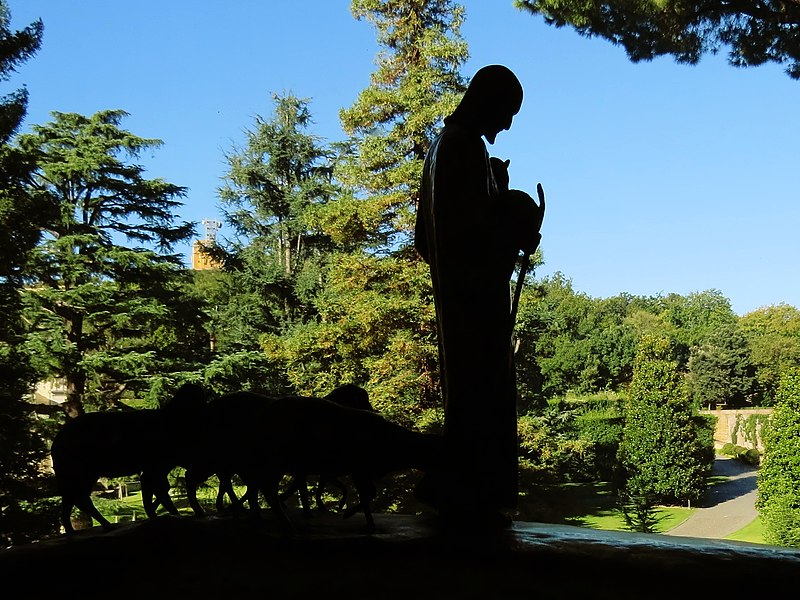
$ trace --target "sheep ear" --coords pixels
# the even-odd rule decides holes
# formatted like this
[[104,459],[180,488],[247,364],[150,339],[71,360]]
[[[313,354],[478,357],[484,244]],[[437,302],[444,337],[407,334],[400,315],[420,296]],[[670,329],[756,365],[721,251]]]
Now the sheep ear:
[[508,159],[504,161],[504,166],[505,164],[506,168],[510,165],[510,159]]

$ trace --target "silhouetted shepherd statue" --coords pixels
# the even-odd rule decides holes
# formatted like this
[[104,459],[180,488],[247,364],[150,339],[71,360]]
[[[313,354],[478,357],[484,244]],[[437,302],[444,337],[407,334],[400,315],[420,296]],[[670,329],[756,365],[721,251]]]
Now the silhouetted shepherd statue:
[[510,281],[520,250],[525,254],[523,266],[539,245],[544,206],[543,190],[538,186],[539,205],[526,193],[507,189],[507,173],[502,191],[495,179],[483,138],[493,145],[498,132],[509,129],[522,104],[523,89],[515,74],[502,65],[489,65],[477,71],[456,110],[444,120],[444,127],[432,143],[425,160],[415,234],[415,247],[430,267],[436,309],[440,367],[445,413],[444,432],[447,466],[440,471],[427,473],[416,488],[417,499],[435,507],[446,522],[454,521],[465,526],[510,526],[511,520],[503,510],[516,508],[518,492],[517,468],[516,389],[512,343],[516,306],[512,306]]

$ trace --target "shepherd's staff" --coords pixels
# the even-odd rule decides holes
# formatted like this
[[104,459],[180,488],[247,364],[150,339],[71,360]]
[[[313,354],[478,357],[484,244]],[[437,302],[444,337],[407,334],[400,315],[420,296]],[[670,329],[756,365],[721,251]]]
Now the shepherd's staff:
[[[530,252],[526,251],[523,255],[520,267],[519,275],[516,284],[511,310],[511,333],[513,338],[519,302],[526,274],[530,264]],[[542,185],[540,182],[537,186],[537,194],[539,201],[539,216],[537,232],[540,230],[543,220],[545,208],[545,197]]]

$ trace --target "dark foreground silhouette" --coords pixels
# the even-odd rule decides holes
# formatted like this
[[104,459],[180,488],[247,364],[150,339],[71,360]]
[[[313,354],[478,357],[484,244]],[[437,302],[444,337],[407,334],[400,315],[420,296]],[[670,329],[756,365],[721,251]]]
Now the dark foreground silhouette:
[[411,469],[425,472],[415,491],[416,499],[437,509],[444,522],[456,524],[467,519],[490,528],[511,526],[511,518],[503,511],[516,508],[518,491],[517,396],[512,338],[516,306],[510,291],[510,280],[522,251],[521,281],[530,255],[538,248],[544,209],[544,193],[538,185],[539,204],[525,192],[509,187],[508,162],[490,159],[483,139],[492,145],[500,132],[509,129],[523,102],[523,89],[515,75],[503,65],[491,65],[478,71],[425,157],[414,245],[430,267],[436,311],[441,384],[444,400],[444,436],[427,435],[397,426],[363,405],[363,391],[353,386],[334,391],[326,398],[301,397],[269,398],[248,392],[234,393],[206,404],[203,389],[185,385],[164,409],[127,414],[88,414],[66,425],[53,444],[54,465],[62,498],[62,523],[70,533],[69,512],[76,505],[108,528],[112,527],[91,504],[90,491],[99,476],[141,475],[144,507],[150,517],[161,504],[170,512],[177,513],[169,497],[168,473],[177,466],[185,467],[190,504],[197,515],[203,514],[196,497],[196,487],[215,473],[221,481],[216,508],[223,509],[226,496],[234,508],[240,505],[230,481],[237,474],[248,486],[244,497],[255,515],[262,494],[286,531],[291,525],[282,508],[279,483],[286,475],[293,476],[306,514],[310,511],[306,478],[320,476],[322,485],[339,484],[341,475],[352,478],[358,499],[345,513],[364,511],[369,531],[375,530],[370,505],[376,494],[375,480],[390,472]]
[[61,523],[66,533],[74,532],[70,517],[73,506],[80,509],[99,522],[106,530],[114,527],[95,507],[91,499],[91,492],[100,477],[116,477],[140,475],[144,510],[149,517],[155,517],[157,505],[161,504],[171,513],[177,515],[178,511],[169,496],[169,485],[164,474],[188,462],[191,456],[187,452],[194,443],[194,433],[200,424],[206,402],[201,388],[189,385],[181,388],[163,408],[114,412],[101,412],[87,413],[67,421],[56,435],[51,447],[51,455],[59,493],[62,497],[61,510]]
[[509,286],[520,250],[527,258],[538,248],[544,208],[523,191],[509,190],[507,163],[497,160],[493,169],[484,141],[493,144],[499,132],[509,129],[523,102],[523,88],[514,74],[503,65],[489,65],[476,72],[456,110],[444,120],[444,126],[425,156],[414,242],[421,257],[429,264],[435,302],[441,383],[444,399],[445,466],[439,471],[427,473],[416,489],[417,499],[435,507],[444,518],[458,522],[468,516],[499,527],[512,523],[504,511],[516,508],[518,495],[517,398],[512,341],[514,310]]
[[94,528],[0,552],[0,574],[11,598],[18,589],[35,598],[127,599],[158,598],[274,598],[303,600],[308,598],[404,600],[415,599],[515,599],[519,598],[616,600],[641,599],[720,598],[720,591],[734,585],[738,596],[761,598],[766,590],[794,589],[800,569],[800,550],[633,533],[600,531],[563,525],[516,522],[509,528],[478,536],[470,520],[447,532],[432,526],[423,515],[375,514],[376,535],[365,535],[362,523],[328,513],[313,519],[295,518],[297,533],[289,540],[276,529],[268,512],[259,524],[227,514],[200,519],[165,516],[120,525],[112,536]]
[[177,466],[185,468],[189,501],[196,515],[204,514],[195,494],[198,486],[215,473],[221,481],[216,506],[222,510],[226,494],[234,507],[240,505],[230,481],[237,474],[248,488],[243,499],[248,502],[251,516],[260,517],[259,493],[265,498],[284,532],[293,529],[284,509],[278,485],[285,476],[293,476],[305,510],[309,514],[306,480],[308,476],[318,476],[322,485],[332,482],[344,486],[337,477],[349,475],[357,492],[357,502],[346,510],[345,517],[362,510],[370,533],[375,527],[370,505],[376,494],[375,481],[389,473],[409,469],[427,470],[439,464],[442,448],[442,437],[410,430],[390,422],[373,410],[365,391],[357,386],[345,385],[323,398],[296,396],[273,398],[250,392],[230,393],[207,403],[203,390],[195,385],[184,385],[164,408],[116,413],[90,413],[67,422],[55,439],[52,448],[53,463],[62,500],[62,525],[67,533],[74,533],[69,516],[74,505],[89,514],[107,530],[114,527],[91,503],[90,492],[100,476],[141,475],[143,504],[149,517],[155,517],[155,510],[160,503],[172,514],[179,514],[169,496],[168,473]]

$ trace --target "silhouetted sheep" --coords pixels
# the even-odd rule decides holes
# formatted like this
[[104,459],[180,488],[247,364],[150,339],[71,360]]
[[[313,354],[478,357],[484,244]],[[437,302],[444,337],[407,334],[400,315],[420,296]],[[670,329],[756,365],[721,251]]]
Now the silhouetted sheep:
[[370,505],[375,496],[374,480],[389,473],[413,468],[427,470],[437,463],[441,450],[441,436],[419,433],[394,424],[375,412],[344,407],[326,399],[297,396],[289,396],[265,403],[255,418],[248,419],[231,449],[230,460],[234,471],[239,474],[248,488],[245,495],[254,513],[258,511],[258,490],[262,492],[269,505],[285,527],[292,528],[279,500],[279,483],[285,474],[300,474],[351,475],[359,497],[359,506],[365,514],[368,531],[373,532],[375,527]]
[[154,517],[157,503],[162,504],[170,513],[179,514],[168,493],[169,485],[165,477],[156,474],[167,473],[187,459],[186,452],[190,445],[189,441],[203,418],[205,397],[201,387],[186,383],[163,408],[136,410],[124,412],[97,412],[87,413],[66,422],[53,440],[51,454],[59,493],[61,497],[61,521],[66,533],[72,533],[71,512],[74,506],[86,512],[108,530],[114,527],[96,508],[91,499],[91,492],[100,477],[141,476],[143,506],[148,516]]
[[[196,516],[202,516],[204,512],[197,499],[197,488],[212,475],[216,475],[220,482],[215,507],[221,512],[225,507],[225,496],[229,497],[232,509],[239,508],[241,501],[236,495],[232,483],[232,476],[236,471],[231,468],[231,448],[238,444],[242,433],[254,419],[258,421],[263,407],[275,399],[265,395],[247,391],[226,394],[208,403],[208,429],[203,437],[207,442],[194,448],[191,464],[187,468],[185,476],[188,500]],[[362,388],[353,384],[346,384],[336,388],[323,398],[345,407],[373,411],[367,392]],[[299,491],[304,514],[311,516],[306,474],[292,472],[292,482],[280,496],[282,500]],[[346,500],[347,488],[336,476],[320,474],[315,498],[319,507],[325,508],[321,497],[324,485],[334,485],[342,491],[342,507]]]
[[[375,412],[366,390],[354,384],[345,384],[336,388],[323,398],[345,407]],[[322,510],[326,510],[323,494],[326,487],[331,486],[336,487],[340,493],[339,509],[343,509],[347,503],[348,489],[341,479],[334,475],[326,474],[319,474],[315,494],[315,499],[317,507]],[[299,492],[304,513],[307,517],[311,515],[310,504],[308,499],[307,484],[307,477],[299,474],[294,475],[290,486],[281,493],[280,498],[284,500],[294,493]]]
[[191,449],[191,456],[185,465],[186,470],[185,479],[188,501],[196,516],[201,516],[205,514],[197,499],[197,490],[201,484],[214,474],[218,477],[219,485],[216,501],[216,509],[221,512],[225,509],[224,498],[228,495],[232,507],[238,507],[240,502],[235,493],[232,483],[232,478],[236,471],[231,469],[235,462],[232,458],[240,444],[239,438],[245,430],[250,435],[252,420],[260,421],[259,415],[263,406],[275,399],[257,392],[241,391],[226,394],[210,401],[207,406],[203,432]]

